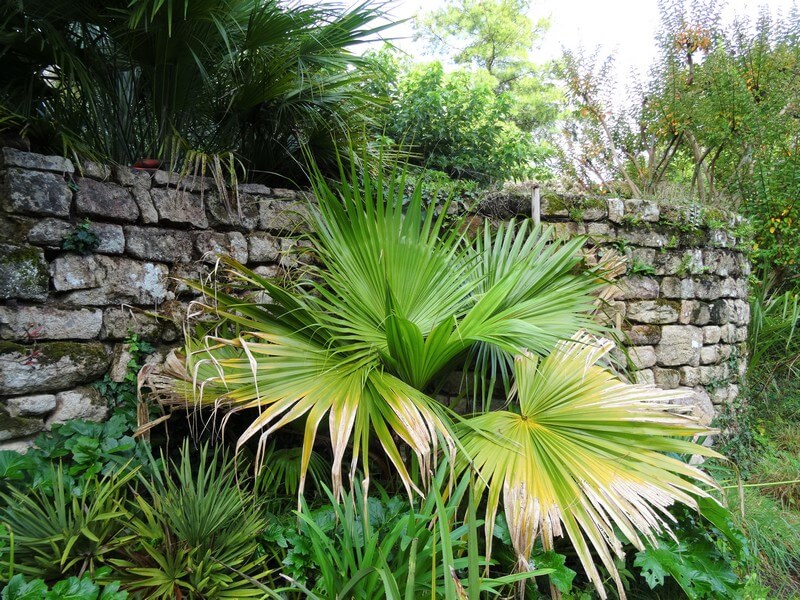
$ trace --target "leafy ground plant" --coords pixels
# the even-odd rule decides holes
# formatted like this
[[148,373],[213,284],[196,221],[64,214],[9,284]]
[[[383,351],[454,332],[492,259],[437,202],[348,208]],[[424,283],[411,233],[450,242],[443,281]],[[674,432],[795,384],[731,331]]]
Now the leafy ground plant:
[[[16,574],[8,583],[0,596],[1,600],[125,600],[129,597],[126,591],[120,591],[120,584],[116,582],[105,585],[100,585],[88,577],[77,578],[73,577],[57,582],[50,587],[41,579],[26,580],[22,574]],[[98,573],[98,577],[103,577],[106,573]]]

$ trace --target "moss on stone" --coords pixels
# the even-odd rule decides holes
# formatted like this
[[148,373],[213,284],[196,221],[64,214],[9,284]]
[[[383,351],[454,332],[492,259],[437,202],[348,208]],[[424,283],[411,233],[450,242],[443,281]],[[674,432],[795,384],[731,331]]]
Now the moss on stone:
[[41,419],[17,417],[11,416],[6,407],[0,405],[0,441],[24,437],[40,432],[44,429],[44,424]]

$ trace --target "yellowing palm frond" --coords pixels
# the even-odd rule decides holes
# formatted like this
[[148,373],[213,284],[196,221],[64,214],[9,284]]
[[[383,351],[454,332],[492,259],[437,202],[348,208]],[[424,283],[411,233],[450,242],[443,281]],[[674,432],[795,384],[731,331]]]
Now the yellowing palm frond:
[[[623,383],[596,362],[611,350],[612,343],[582,333],[558,345],[554,353],[541,361],[527,353],[515,359],[516,386],[519,398],[519,413],[504,411],[488,413],[470,419],[462,437],[464,449],[479,477],[478,491],[487,495],[486,540],[492,540],[492,530],[501,497],[520,569],[525,569],[535,539],[540,536],[545,549],[550,549],[556,536],[568,535],[588,575],[605,599],[601,578],[592,559],[593,550],[614,579],[623,598],[624,591],[613,559],[622,555],[623,538],[641,549],[642,537],[653,540],[656,533],[669,529],[667,507],[676,501],[695,506],[694,497],[708,495],[698,484],[714,485],[714,481],[702,471],[664,453],[719,456],[716,452],[682,438],[709,432],[690,417],[675,412],[676,407],[669,403],[681,393]],[[459,464],[463,470],[470,465],[466,459]]]

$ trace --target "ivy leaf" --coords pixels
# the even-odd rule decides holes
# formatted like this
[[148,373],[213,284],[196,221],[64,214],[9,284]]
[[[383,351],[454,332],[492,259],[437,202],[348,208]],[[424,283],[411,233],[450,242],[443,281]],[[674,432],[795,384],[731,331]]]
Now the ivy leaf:
[[532,558],[536,568],[554,569],[548,576],[551,584],[555,586],[560,592],[565,593],[570,592],[576,572],[570,568],[565,566],[566,556],[551,550]]

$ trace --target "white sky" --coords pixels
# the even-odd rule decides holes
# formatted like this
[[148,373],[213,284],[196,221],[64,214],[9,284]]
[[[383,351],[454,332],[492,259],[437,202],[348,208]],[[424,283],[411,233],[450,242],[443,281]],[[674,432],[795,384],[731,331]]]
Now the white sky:
[[[644,74],[656,53],[654,38],[659,24],[658,0],[532,0],[531,18],[537,20],[543,17],[550,17],[551,27],[544,37],[537,54],[543,61],[560,55],[562,46],[574,50],[583,49],[591,51],[600,46],[602,55],[614,55],[618,75],[624,77],[633,70]],[[724,4],[723,21],[728,22],[736,15],[755,17],[762,6],[768,7],[773,14],[777,12],[786,13],[797,0],[729,0]],[[431,11],[445,4],[445,0],[397,0],[389,5],[389,11],[397,18],[414,17],[420,10]],[[410,22],[386,31],[386,37],[398,38],[393,43],[421,60],[425,58],[422,43],[411,40],[412,28]]]

